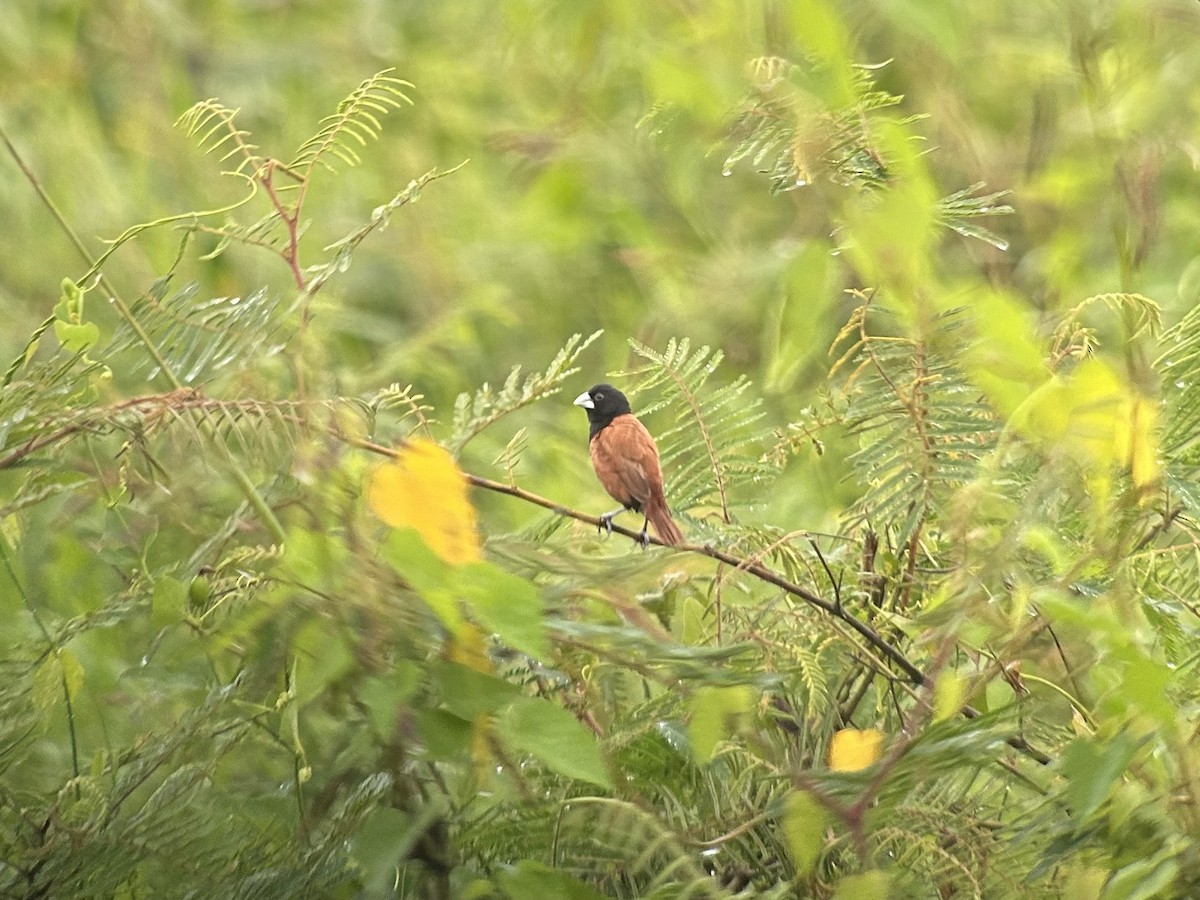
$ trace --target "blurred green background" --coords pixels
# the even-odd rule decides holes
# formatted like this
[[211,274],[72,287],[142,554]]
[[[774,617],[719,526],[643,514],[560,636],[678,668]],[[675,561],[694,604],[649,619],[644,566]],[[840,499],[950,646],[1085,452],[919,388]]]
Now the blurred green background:
[[[801,59],[818,21],[807,2],[639,2],[632,0],[476,3],[109,0],[18,0],[0,5],[0,124],[92,253],[133,223],[229,203],[244,189],[172,123],[196,101],[214,96],[234,108],[264,154],[286,159],[359,81],[386,67],[411,83],[414,105],[392,115],[361,166],[317,179],[308,202],[307,264],[420,173],[469,161],[458,173],[437,182],[356,253],[351,270],[320,295],[317,321],[337,391],[350,395],[410,381],[448,418],[454,395],[503,378],[514,364],[538,369],[572,333],[605,329],[579,378],[579,389],[631,363],[627,336],[661,348],[672,335],[719,347],[727,355],[720,377],[750,376],[766,399],[769,424],[799,419],[829,365],[828,346],[845,318],[845,289],[862,285],[850,265],[829,253],[841,196],[818,169],[811,185],[774,196],[749,160],[726,170],[733,114],[751,90],[751,60],[768,55]],[[871,66],[880,89],[904,96],[896,114],[917,116],[926,161],[942,196],[983,182],[985,191],[1009,191],[1015,214],[983,221],[1008,248],[945,231],[939,260],[946,283],[983,281],[1015,290],[1033,311],[1067,309],[1096,292],[1139,291],[1163,305],[1170,322],[1200,294],[1197,109],[1200,104],[1200,5],[1182,0],[1063,0],[1036,4],[855,0],[837,4],[858,63]],[[57,301],[59,281],[86,269],[16,164],[8,155],[0,165],[0,203],[7,227],[0,249],[0,350],[10,358]],[[520,424],[543,436],[525,465],[536,474],[553,458],[555,483],[532,479],[527,486],[575,503],[595,500],[581,447],[584,424],[564,405],[541,404],[468,451],[467,468],[484,469]],[[832,460],[795,459],[762,516],[817,528],[843,504],[836,441]],[[264,253],[235,246],[212,263],[187,259],[176,278],[201,282],[201,295],[245,295],[264,284],[283,294],[293,290],[286,267]],[[164,227],[120,248],[104,270],[120,291],[136,297],[173,263],[180,235]],[[150,389],[117,375],[116,390],[132,394]],[[96,292],[88,311],[106,322]]]

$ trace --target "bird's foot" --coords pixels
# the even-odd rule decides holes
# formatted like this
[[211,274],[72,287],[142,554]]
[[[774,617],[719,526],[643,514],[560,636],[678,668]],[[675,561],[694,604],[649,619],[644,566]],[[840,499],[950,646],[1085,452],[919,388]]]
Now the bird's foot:
[[650,543],[647,531],[648,527],[648,519],[645,519],[637,540],[640,544],[643,550],[647,549]]
[[610,536],[613,532],[613,518],[625,510],[625,507],[620,507],[616,509],[604,514],[599,517],[598,528],[598,533],[605,532]]

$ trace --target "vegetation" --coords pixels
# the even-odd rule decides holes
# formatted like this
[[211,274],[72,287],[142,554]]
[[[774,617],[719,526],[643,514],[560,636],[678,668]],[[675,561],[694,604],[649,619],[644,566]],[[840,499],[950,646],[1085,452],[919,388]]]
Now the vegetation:
[[[1175,0],[1069,0],[1042,8],[905,3],[543,4],[205,6],[11,3],[0,10],[4,205],[12,217],[0,264],[9,324],[0,337],[0,673],[0,897],[725,898],[1188,897],[1200,894],[1198,723],[1200,326],[1194,234],[1198,10]],[[600,534],[605,498],[587,466],[585,419],[568,399],[601,379],[621,385],[657,438],[685,548],[638,547],[633,517]]]

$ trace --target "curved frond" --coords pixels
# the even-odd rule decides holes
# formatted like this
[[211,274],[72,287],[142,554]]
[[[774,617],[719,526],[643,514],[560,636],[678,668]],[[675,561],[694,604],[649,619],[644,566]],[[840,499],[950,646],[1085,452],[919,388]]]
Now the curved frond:
[[382,130],[382,116],[412,102],[403,90],[413,85],[390,75],[395,70],[388,68],[365,80],[338,104],[336,112],[322,120],[320,130],[301,145],[286,168],[305,178],[318,163],[334,172],[335,168],[327,157],[331,157],[352,168],[361,162],[357,149],[378,138]]
[[1132,341],[1144,337],[1157,338],[1162,326],[1162,312],[1158,304],[1141,294],[1120,292],[1094,295],[1087,298],[1065,313],[1055,330],[1053,356],[1057,358],[1065,356],[1082,356],[1093,351],[1098,345],[1095,330],[1084,323],[1084,316],[1097,307],[1119,314],[1125,322],[1127,338]]
[[580,370],[574,365],[579,356],[602,332],[598,331],[585,338],[580,334],[573,335],[556,355],[544,372],[531,374],[522,379],[520,366],[514,367],[498,392],[486,383],[473,395],[464,392],[456,398],[450,447],[457,452],[482,431],[501,418],[538,400],[558,392],[564,380]]
[[182,128],[189,137],[194,137],[205,154],[220,153],[220,163],[236,160],[232,173],[247,176],[253,176],[265,161],[258,153],[259,147],[250,140],[250,133],[236,125],[235,118],[240,109],[231,109],[223,105],[215,97],[195,104],[176,120],[175,126]]
[[777,472],[774,466],[745,452],[759,444],[766,434],[755,426],[762,417],[761,400],[749,397],[750,381],[744,375],[716,389],[705,384],[723,359],[723,353],[704,346],[692,352],[690,341],[671,339],[662,353],[636,341],[629,342],[635,353],[648,361],[644,367],[616,374],[639,379],[638,391],[659,390],[663,397],[637,412],[646,416],[666,407],[675,410],[675,426],[656,436],[665,472],[670,482],[668,497],[671,505],[685,510],[708,504],[716,507],[723,522],[732,523],[735,500],[731,492],[738,486],[750,482],[760,483]]

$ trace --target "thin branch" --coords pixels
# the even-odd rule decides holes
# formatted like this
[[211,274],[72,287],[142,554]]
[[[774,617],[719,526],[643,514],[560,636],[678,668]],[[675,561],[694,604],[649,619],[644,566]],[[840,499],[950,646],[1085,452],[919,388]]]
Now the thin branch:
[[[684,544],[672,548],[678,552],[702,555],[742,570],[821,610],[851,628],[868,644],[899,668],[910,683],[919,687],[928,687],[931,683],[929,677],[897,648],[866,623],[854,617],[837,602],[829,600],[802,586],[794,583],[759,563],[747,560],[708,544]],[[655,535],[646,534],[609,522],[602,522],[601,518],[566,506],[513,485],[469,473],[463,473],[469,484],[477,488],[507,495],[566,517],[600,528],[604,527],[631,539],[665,547],[669,547]],[[387,458],[398,458],[400,450],[329,429],[332,435],[347,444]],[[1006,738],[1007,744],[1043,765],[1048,765],[1052,760],[1049,755],[1028,743],[1023,737],[1012,735]],[[973,719],[982,714],[968,704],[961,709],[962,716]]]
[[[710,544],[685,544],[674,547],[678,551],[704,555],[751,574],[845,622],[871,645],[886,656],[916,684],[924,684],[925,675],[899,651],[885,640],[868,625],[841,609],[836,602],[824,598],[807,588],[790,581],[759,563],[736,556]],[[466,477],[471,485],[483,489],[505,494],[599,528],[603,524],[600,517],[569,508],[520,488],[468,473]],[[613,531],[635,540],[640,539],[640,532],[614,524]],[[647,534],[648,542],[660,546],[669,546],[655,536]],[[379,447],[377,452],[390,456],[395,454],[390,448]]]

